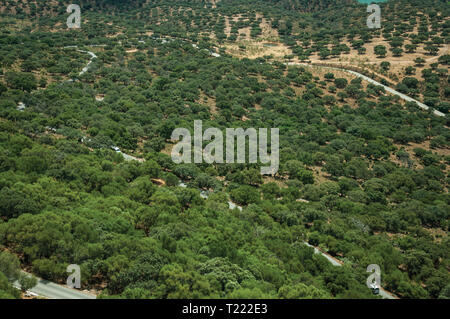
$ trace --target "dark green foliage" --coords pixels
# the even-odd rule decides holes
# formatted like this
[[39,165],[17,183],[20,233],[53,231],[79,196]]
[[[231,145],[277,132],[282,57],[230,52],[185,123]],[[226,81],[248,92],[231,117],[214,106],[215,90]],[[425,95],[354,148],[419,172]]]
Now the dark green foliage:
[[[0,244],[21,259],[3,251],[0,255],[0,298],[19,297],[19,290],[12,288],[8,279],[17,276],[20,263],[42,278],[62,283],[67,279],[66,266],[75,263],[81,265],[83,288],[103,288],[101,298],[373,298],[365,285],[367,264],[379,263],[384,287],[404,298],[449,298],[448,181],[448,124],[445,118],[437,117],[390,95],[377,86],[327,73],[319,76],[314,69],[269,61],[269,57],[239,60],[219,50],[209,38],[199,35],[210,30],[219,41],[239,41],[238,28],[249,27],[253,38],[261,34],[257,11],[280,33],[280,40],[304,61],[314,54],[326,59],[360,49],[376,35],[361,27],[365,22],[365,6],[349,1],[279,1],[254,0],[218,2],[215,10],[202,1],[139,1],[132,2],[108,1],[85,2],[87,22],[79,32],[50,32],[46,27],[63,21],[62,15],[35,18],[40,29],[30,32],[17,25],[1,28],[0,129]],[[201,119],[206,127],[280,128],[280,171],[270,178],[259,175],[261,163],[243,164],[174,164],[169,153],[173,128],[183,127],[193,131],[193,121]],[[418,47],[403,46],[409,32],[417,25],[418,33],[407,41],[427,45],[427,52],[434,54],[449,26],[443,21],[439,2],[399,0],[430,7],[422,17],[410,16],[410,6],[403,7],[408,24],[391,20],[380,30],[396,55],[407,55]],[[412,96],[423,94],[425,103],[447,113],[446,67],[449,57],[444,55],[423,70],[408,69],[396,89]],[[89,56],[63,46],[76,45],[81,48],[94,42],[105,47],[87,47],[98,54],[87,73],[78,76]],[[345,263],[337,268],[304,244],[305,240]],[[231,22],[231,36],[226,39],[224,15],[243,14],[249,18]],[[39,2],[36,10],[17,12],[17,19],[34,17],[46,2]],[[217,59],[191,45],[222,53]],[[389,18],[399,13],[389,2],[385,11]],[[122,152],[146,161],[135,161],[110,148],[117,146]],[[388,54],[385,46],[374,48],[380,58]],[[23,113],[15,109],[20,101],[27,105]],[[162,44],[159,35],[175,38]],[[54,7],[64,13],[62,1]],[[229,208],[234,204],[242,205],[242,210]],[[390,70],[386,61],[380,62],[386,71]],[[28,287],[34,282],[21,278]],[[94,98],[101,93],[103,102]],[[348,39],[351,48],[341,42]],[[415,60],[419,66],[427,61]]]

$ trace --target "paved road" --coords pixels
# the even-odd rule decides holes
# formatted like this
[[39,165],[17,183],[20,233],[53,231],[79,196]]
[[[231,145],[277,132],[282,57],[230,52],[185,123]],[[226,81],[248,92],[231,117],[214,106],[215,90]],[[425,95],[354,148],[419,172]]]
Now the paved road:
[[[400,97],[404,100],[410,102],[416,102],[420,108],[425,109],[423,110],[428,110],[431,108],[430,107],[410,97],[395,90],[376,81],[366,76],[354,71],[350,70],[346,70],[346,71],[363,79],[371,83],[384,87],[386,91],[387,91]],[[439,111],[435,110],[432,110],[434,114],[441,117],[445,117],[445,114]]]
[[[78,291],[61,286],[52,283],[40,281],[38,285],[30,291],[40,294],[36,290],[41,291],[43,296],[45,293],[49,294],[58,295],[64,298],[63,296],[71,296],[76,298],[69,298],[65,297],[66,299],[86,299],[86,296],[92,297],[90,299],[94,299],[95,297],[91,295],[84,294]],[[354,71],[343,68],[338,68],[322,66],[316,66],[316,67],[339,70],[345,71],[376,85],[382,86],[387,91],[398,96],[404,100],[414,102],[423,109],[428,110],[428,106],[395,90],[376,81],[364,75]],[[308,246],[313,248],[315,253],[324,256],[333,266],[342,266],[342,264],[329,255],[320,251],[320,250],[306,242],[303,242]],[[382,288],[380,288],[380,295],[386,299],[398,299],[386,291]],[[80,75],[86,72],[92,60],[97,57],[93,52],[79,50],[78,51],[87,53],[91,55],[91,60],[83,70]],[[123,156],[125,160],[129,161],[133,160],[142,161],[142,160],[124,153],[120,152]],[[231,209],[237,208],[241,210],[243,208],[231,202],[228,202],[230,210]],[[287,63],[287,65],[299,65],[312,67],[311,65],[302,63]],[[433,113],[438,116],[446,116],[441,112],[434,110]],[[202,191],[200,195],[205,199],[209,196]],[[220,55],[210,51],[210,54],[215,57],[220,57]],[[198,45],[192,44],[193,47],[198,49]],[[164,38],[163,43],[168,42]],[[78,293],[78,298],[76,297]]]
[[[314,249],[314,253],[319,254],[326,258],[332,265],[337,266],[342,266],[342,263],[337,260],[328,254],[325,253],[321,251],[317,248],[304,241],[303,243],[308,246],[313,248]],[[382,288],[380,288],[380,292],[379,295],[383,297],[385,299],[399,299],[393,295]]]
[[[373,84],[384,87],[386,91],[398,96],[404,100],[410,102],[415,102],[421,108],[425,110],[429,110],[430,108],[429,106],[393,89],[378,82],[371,78],[357,72],[343,68],[339,68],[323,66],[313,65],[302,63],[291,62],[289,63],[284,63],[287,65],[299,65],[312,67],[313,66],[323,68],[338,70],[344,71],[354,75],[363,79]],[[433,110],[433,112],[436,116],[445,117],[445,114],[437,110]],[[220,57],[221,55],[211,51],[207,50],[212,57]],[[196,44],[192,44],[193,48],[199,49]],[[435,59],[439,57],[435,57],[429,60]],[[184,42],[188,40],[182,39]]]
[[[298,65],[310,67],[317,67],[321,68],[339,70],[347,72],[365,80],[371,83],[376,85],[381,86],[387,91],[393,94],[398,96],[404,100],[410,102],[415,102],[421,108],[425,110],[429,110],[431,108],[429,106],[393,89],[378,82],[371,78],[357,72],[343,68],[330,67],[324,66],[312,65],[304,63],[290,62],[284,64],[289,65]],[[80,52],[87,53],[91,55],[91,59],[87,65],[87,66],[83,68],[79,75],[81,75],[88,71],[89,67],[92,62],[97,56],[93,52],[89,51],[77,50]],[[445,117],[445,114],[437,110],[433,110],[433,112],[436,116]],[[175,40],[172,38],[160,38],[163,44]],[[207,50],[212,57],[220,57],[221,55],[217,53]],[[194,48],[199,49],[198,45],[191,43]],[[67,46],[64,48],[77,48],[77,46]],[[185,39],[180,39],[183,41],[191,42]],[[142,41],[138,41],[141,42],[146,42]],[[124,159],[131,160],[126,158]]]
[[[29,291],[38,295],[44,297],[51,299],[96,299],[96,296],[82,291],[70,288],[60,285],[41,279],[39,279],[37,285],[33,288],[29,290]],[[12,284],[16,287],[20,289],[20,285],[17,281]]]
[[383,298],[384,299],[399,299],[399,298],[388,292],[384,289],[384,288],[380,287],[380,291],[379,296],[380,294]]
[[[82,70],[79,74],[79,76],[83,75],[85,73],[89,70],[90,65],[94,59],[98,58],[97,57],[94,53],[90,51],[80,50],[78,49],[77,51],[82,53],[86,53],[90,55],[91,57],[90,61],[88,63]],[[75,45],[73,46],[67,46],[63,48],[77,48],[79,47]],[[101,45],[90,45],[93,46],[103,46]]]
[[79,74],[79,76],[83,75],[85,73],[89,70],[89,67],[92,62],[97,56],[92,52],[91,51],[77,50],[79,52],[86,53],[90,55],[91,57],[90,61],[88,63],[82,70]]
[[314,249],[314,253],[319,254],[320,254],[326,258],[326,259],[330,261],[330,263],[334,265],[335,266],[342,266],[342,264],[335,259],[329,255],[320,251],[319,249],[311,245],[305,241],[304,244],[308,246],[313,248]]
[[[302,63],[290,62],[285,65],[298,65],[310,67],[315,67],[328,69],[335,70],[344,71],[361,78],[371,83],[376,85],[381,86],[387,91],[393,94],[398,96],[404,100],[410,102],[415,102],[421,108],[429,111],[430,107],[421,102],[418,101],[408,96],[393,89],[378,82],[371,78],[357,72],[343,68],[329,67],[325,66],[313,65]],[[433,110],[433,114],[441,117],[445,117],[445,114],[437,110]]]
[[143,162],[146,160],[139,158],[135,157],[124,153],[120,151],[117,152],[121,154],[122,154],[122,155],[126,162],[127,161],[136,161]]

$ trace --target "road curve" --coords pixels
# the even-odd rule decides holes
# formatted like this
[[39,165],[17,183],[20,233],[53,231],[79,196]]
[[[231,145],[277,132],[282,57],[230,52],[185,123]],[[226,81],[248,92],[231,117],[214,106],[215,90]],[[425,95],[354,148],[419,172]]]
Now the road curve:
[[[31,291],[40,295],[55,299],[95,299],[95,296],[49,282],[40,279],[37,286],[30,290]],[[361,78],[371,83],[382,87],[387,91],[398,96],[404,100],[410,102],[414,102],[421,108],[428,111],[430,107],[408,96],[380,83],[371,78],[357,72],[343,68],[339,68],[323,66],[312,65],[301,63],[290,62],[285,65],[298,65],[310,67],[315,67],[338,70],[347,72]],[[324,256],[333,266],[342,266],[342,264],[328,254],[322,252],[317,248],[306,242],[303,243],[313,248],[315,253]],[[396,297],[380,287],[380,295],[385,299],[398,299]],[[93,59],[98,58],[95,54],[89,51],[77,50],[80,52],[91,54],[91,60],[88,64],[82,71],[80,75],[86,72]],[[137,158],[121,152],[126,161],[131,161],[135,160],[138,161],[143,161]],[[433,110],[433,114],[441,117],[445,117],[445,114],[436,110]],[[229,202],[230,208],[231,210],[235,207],[242,208],[234,204]],[[220,54],[209,52],[214,57],[220,57]],[[193,47],[198,49],[197,45],[193,44]],[[69,46],[73,48],[77,46]]]
[[[89,70],[90,65],[94,59],[98,58],[97,57],[94,52],[88,51],[77,49],[78,52],[85,53],[89,54],[91,57],[90,61],[88,63],[82,70],[79,74],[79,76],[83,75],[85,73]],[[77,45],[73,45],[71,46],[65,46],[64,49],[69,48],[78,48],[78,46]],[[91,45],[94,46],[102,46],[100,45]]]
[[[410,102],[414,102],[421,108],[429,111],[430,107],[421,102],[414,99],[387,86],[380,83],[371,78],[357,72],[343,68],[330,67],[326,66],[318,65],[312,65],[304,63],[300,63],[290,62],[285,65],[297,65],[311,67],[315,67],[341,71],[347,72],[358,77],[363,79],[371,83],[376,85],[381,86],[390,93],[398,96],[404,100]],[[433,110],[433,114],[437,116],[444,117],[447,115],[437,110]]]
[[[314,249],[314,253],[319,254],[326,258],[332,265],[337,266],[342,266],[342,263],[328,254],[321,251],[317,248],[309,244],[308,242],[304,241],[303,243],[309,247],[313,248]],[[380,291],[379,295],[383,297],[383,299],[398,299],[398,298],[381,287],[380,286]]]
[[[404,100],[410,102],[414,102],[421,108],[429,111],[430,107],[421,102],[418,101],[383,84],[371,78],[357,72],[343,68],[330,67],[326,66],[312,65],[304,63],[289,62],[283,64],[288,65],[298,65],[302,66],[323,68],[327,69],[344,71],[363,79],[371,83],[376,85],[381,86],[390,93],[398,96]],[[91,59],[87,65],[87,66],[83,68],[79,75],[81,75],[88,71],[89,67],[93,60],[98,57],[91,51],[77,50],[83,53],[87,53],[91,55]],[[444,117],[447,115],[437,110],[433,110],[433,114],[437,116]],[[207,50],[211,56],[216,57],[220,57],[221,55],[211,51]],[[167,39],[162,37],[163,43],[175,40],[171,38]],[[77,45],[63,47],[66,48],[77,48]],[[194,48],[199,49],[198,45],[191,43]],[[179,40],[190,42],[185,39],[181,39]],[[130,159],[125,158],[129,161]],[[143,40],[139,42],[144,42]],[[100,44],[96,46],[101,46]]]
[[[29,291],[43,297],[50,299],[96,299],[96,296],[92,294],[75,289],[70,288],[45,280],[38,278],[38,284]],[[17,281],[13,283],[15,287],[20,289],[20,285]]]

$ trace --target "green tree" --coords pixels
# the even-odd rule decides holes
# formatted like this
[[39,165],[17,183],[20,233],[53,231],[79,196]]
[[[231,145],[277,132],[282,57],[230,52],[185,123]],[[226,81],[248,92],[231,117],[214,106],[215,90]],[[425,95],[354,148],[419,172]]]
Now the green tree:
[[19,282],[22,292],[25,292],[31,289],[37,285],[37,278],[31,275],[22,274],[19,278],[18,282]]
[[282,299],[327,299],[331,298],[328,292],[317,288],[313,286],[308,286],[302,283],[298,283],[294,285],[285,285],[281,287],[278,292],[278,297]]
[[36,79],[32,73],[12,72],[7,72],[5,75],[5,79],[7,84],[10,88],[23,90],[29,92],[36,89],[37,87],[37,83]]
[[386,56],[387,52],[386,47],[382,45],[378,45],[374,47],[374,53],[376,54],[378,58],[382,58]]
[[231,190],[230,195],[232,200],[238,204],[247,205],[252,203],[256,203],[260,201],[260,195],[259,190],[251,186],[245,185],[243,185]]
[[18,258],[14,255],[10,253],[7,251],[2,251],[0,254],[0,272],[4,274],[7,278],[11,279],[15,279],[19,278],[20,272],[20,262]]
[[390,64],[391,66],[390,62],[384,61],[380,63],[380,67],[381,67],[383,71],[388,71],[390,68]]

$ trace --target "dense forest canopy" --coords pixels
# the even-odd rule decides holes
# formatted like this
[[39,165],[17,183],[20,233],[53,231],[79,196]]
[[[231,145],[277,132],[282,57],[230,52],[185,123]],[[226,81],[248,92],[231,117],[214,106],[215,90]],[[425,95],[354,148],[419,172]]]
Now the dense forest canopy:
[[[79,1],[83,19],[81,29],[67,29],[67,1],[24,1],[0,0],[0,298],[20,298],[8,279],[18,279],[21,268],[50,281],[65,283],[68,264],[80,264],[83,288],[99,293],[99,298],[378,298],[366,286],[368,264],[381,265],[383,287],[401,298],[450,298],[449,181],[449,27],[449,9],[444,0],[398,0],[382,3],[382,29],[366,28],[367,6],[354,1],[249,0],[193,1]],[[260,164],[174,164],[170,156],[173,143],[170,138],[174,128],[183,127],[192,131],[194,120],[203,120],[203,127],[232,128],[280,128],[280,169],[274,176],[260,176]],[[426,111],[379,86],[348,73],[344,69],[357,70],[431,107]],[[336,258],[343,267],[334,266],[305,242]],[[433,115],[435,109],[445,116]]]

